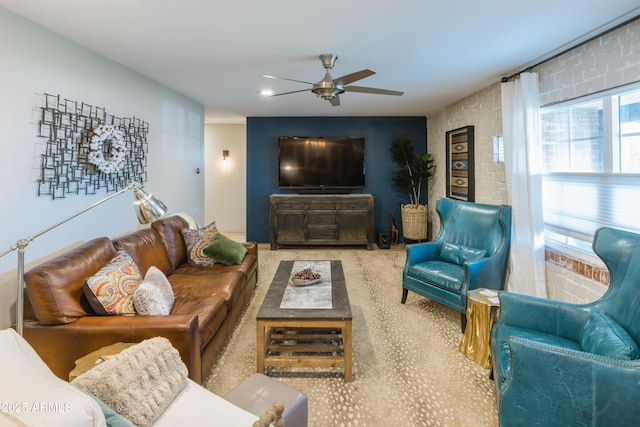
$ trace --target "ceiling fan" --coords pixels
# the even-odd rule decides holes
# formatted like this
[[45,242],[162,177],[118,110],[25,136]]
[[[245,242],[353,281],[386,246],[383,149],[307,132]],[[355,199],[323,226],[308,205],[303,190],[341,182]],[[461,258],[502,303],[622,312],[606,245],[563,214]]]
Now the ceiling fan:
[[319,97],[328,101],[334,106],[340,105],[340,100],[339,95],[345,92],[353,92],[401,96],[404,92],[391,90],[351,85],[349,84],[375,74],[373,70],[365,69],[333,79],[329,70],[334,67],[335,61],[339,58],[334,54],[321,54],[319,57],[326,71],[324,78],[316,83],[281,77],[276,77],[269,75],[262,75],[263,77],[297,82],[311,85],[311,89],[304,89],[275,94],[264,96],[269,97],[278,96],[307,91],[311,91]]

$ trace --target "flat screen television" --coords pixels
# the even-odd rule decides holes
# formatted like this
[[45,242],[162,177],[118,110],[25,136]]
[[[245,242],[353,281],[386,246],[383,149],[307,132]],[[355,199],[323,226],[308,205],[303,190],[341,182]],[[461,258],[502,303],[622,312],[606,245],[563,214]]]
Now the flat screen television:
[[356,188],[361,188],[365,186],[366,167],[365,162],[365,139],[360,137],[279,137],[279,188],[297,189],[301,192],[308,191],[334,191],[341,192]]

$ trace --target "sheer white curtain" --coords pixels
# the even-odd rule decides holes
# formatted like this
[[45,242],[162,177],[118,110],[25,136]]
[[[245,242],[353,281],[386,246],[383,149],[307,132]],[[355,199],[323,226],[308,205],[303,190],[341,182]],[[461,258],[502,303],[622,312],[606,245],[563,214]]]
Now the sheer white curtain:
[[521,73],[519,78],[502,84],[501,90],[502,96],[503,137],[508,201],[512,208],[512,233],[510,257],[510,273],[507,289],[514,292],[542,297],[546,297],[544,246],[544,230],[541,191],[541,154],[540,141],[538,73]]

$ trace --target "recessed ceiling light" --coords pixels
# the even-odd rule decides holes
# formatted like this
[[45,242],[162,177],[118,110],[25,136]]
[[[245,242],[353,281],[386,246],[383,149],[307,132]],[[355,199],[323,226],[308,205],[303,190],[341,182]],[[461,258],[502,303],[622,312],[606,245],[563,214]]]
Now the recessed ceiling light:
[[260,94],[265,97],[268,97],[273,95],[273,91],[269,89],[265,89],[260,91]]

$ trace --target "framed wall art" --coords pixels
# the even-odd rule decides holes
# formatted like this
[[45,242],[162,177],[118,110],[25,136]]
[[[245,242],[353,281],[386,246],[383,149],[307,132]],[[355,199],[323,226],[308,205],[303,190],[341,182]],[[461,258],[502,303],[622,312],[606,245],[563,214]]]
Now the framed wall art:
[[37,192],[38,196],[46,196],[55,199],[65,198],[68,194],[95,194],[102,189],[108,192],[118,191],[134,181],[142,183],[147,181],[146,175],[149,123],[135,117],[117,117],[107,113],[105,109],[77,101],[65,99],[58,95],[44,94],[41,116],[38,125],[38,136],[46,139],[41,157],[41,162]]
[[446,132],[446,164],[447,168],[446,183],[446,195],[450,198],[466,201],[475,201],[474,157],[474,126],[466,126],[461,128]]

